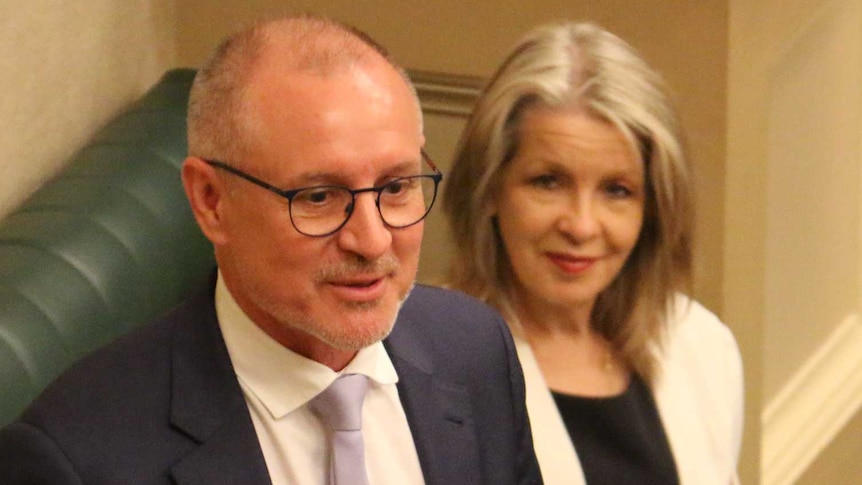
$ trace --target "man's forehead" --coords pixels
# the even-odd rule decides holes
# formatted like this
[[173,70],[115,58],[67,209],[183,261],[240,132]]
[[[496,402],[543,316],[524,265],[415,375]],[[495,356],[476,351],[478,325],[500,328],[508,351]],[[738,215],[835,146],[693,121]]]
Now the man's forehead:
[[291,183],[305,185],[335,183],[343,185],[368,184],[375,184],[388,178],[419,174],[421,167],[421,158],[417,157],[406,157],[387,159],[364,159],[360,158],[323,160],[285,160],[281,167],[283,175],[288,177]]
[[256,116],[267,112],[271,114],[299,112],[316,107],[334,107],[330,101],[339,98],[349,97],[378,98],[411,97],[410,102],[416,104],[405,82],[393,76],[394,71],[387,72],[385,67],[379,66],[354,65],[345,67],[336,71],[324,73],[312,70],[283,69],[278,67],[261,69],[250,80],[244,94],[245,104]]

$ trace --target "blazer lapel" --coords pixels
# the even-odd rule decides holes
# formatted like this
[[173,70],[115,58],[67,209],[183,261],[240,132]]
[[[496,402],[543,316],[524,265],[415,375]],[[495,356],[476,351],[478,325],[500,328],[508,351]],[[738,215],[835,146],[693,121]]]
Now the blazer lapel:
[[384,343],[399,376],[398,391],[410,428],[425,480],[427,485],[461,483],[481,483],[481,474],[476,464],[481,463],[468,392],[463,387],[434,375],[432,357],[411,330],[408,322],[400,320],[389,337]]
[[201,445],[173,467],[172,474],[176,482],[181,485],[202,484],[271,484],[265,462],[243,394],[236,377],[216,319],[211,287],[209,293],[192,306],[187,318],[178,324],[173,339],[171,393],[172,398],[171,423],[176,429]]
[[272,484],[255,434],[246,412],[235,411],[225,419],[214,433],[194,451],[172,468],[172,476],[178,485],[243,484]]
[[[677,355],[665,355],[661,357],[661,365],[662,373],[656,383],[654,391],[655,400],[676,465],[681,485],[702,485],[712,483],[727,483],[721,480],[720,470],[715,469],[715,454],[718,450],[709,450],[711,438],[705,431],[703,419],[697,415],[698,404],[691,393],[701,384],[689,374],[690,369],[685,366],[697,360],[690,357],[680,357],[677,352],[681,349],[670,348],[666,350]],[[700,396],[705,396],[709,393],[701,393]]]
[[582,485],[586,483],[578,456],[553,397],[545,381],[529,343],[522,338],[515,336],[516,348],[524,375],[526,390],[526,401],[534,442],[534,446],[545,484],[550,485]]

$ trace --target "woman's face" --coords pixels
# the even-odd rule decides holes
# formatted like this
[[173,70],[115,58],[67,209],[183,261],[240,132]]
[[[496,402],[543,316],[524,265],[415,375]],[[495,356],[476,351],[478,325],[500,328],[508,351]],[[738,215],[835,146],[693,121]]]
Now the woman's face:
[[514,289],[520,302],[532,308],[555,307],[590,311],[599,293],[606,289],[620,271],[637,242],[643,222],[646,192],[643,162],[617,128],[580,111],[533,107],[525,112],[520,128],[518,150],[503,174],[502,187],[494,205],[501,237],[514,274]]

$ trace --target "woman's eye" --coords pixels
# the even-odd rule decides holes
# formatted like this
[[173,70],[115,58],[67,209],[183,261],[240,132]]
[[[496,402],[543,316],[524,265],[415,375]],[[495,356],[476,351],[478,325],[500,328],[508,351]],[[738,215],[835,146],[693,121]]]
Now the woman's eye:
[[621,199],[630,197],[633,195],[633,191],[626,186],[622,184],[618,183],[611,183],[613,184],[608,184],[605,190],[608,195],[612,198],[617,199]]
[[560,184],[559,177],[555,175],[551,174],[545,174],[537,176],[530,179],[529,182],[530,185],[539,188],[550,189],[558,187]]

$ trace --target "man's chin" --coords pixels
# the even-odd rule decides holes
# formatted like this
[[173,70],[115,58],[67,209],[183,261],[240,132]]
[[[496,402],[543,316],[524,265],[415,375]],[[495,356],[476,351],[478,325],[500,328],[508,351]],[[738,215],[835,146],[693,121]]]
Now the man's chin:
[[392,332],[402,305],[409,295],[415,285],[411,284],[403,293],[397,297],[382,298],[368,301],[358,301],[340,302],[345,314],[331,317],[333,322],[339,321],[343,322],[339,332],[326,332],[328,335],[317,335],[318,338],[334,348],[356,351],[369,346],[386,338]]
[[357,351],[383,340],[390,334],[394,326],[395,319],[392,319],[388,322],[377,322],[365,324],[351,328],[352,331],[320,336],[321,340],[325,341],[328,345],[341,350],[346,350]]

